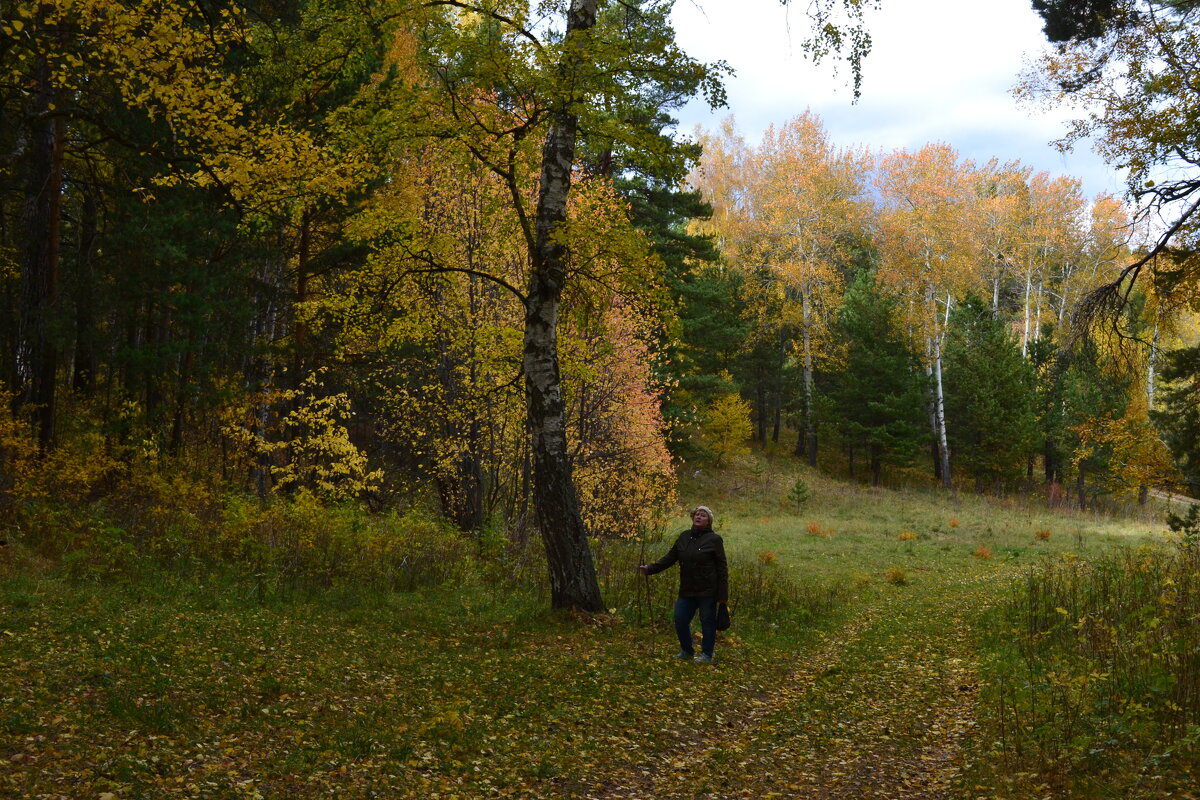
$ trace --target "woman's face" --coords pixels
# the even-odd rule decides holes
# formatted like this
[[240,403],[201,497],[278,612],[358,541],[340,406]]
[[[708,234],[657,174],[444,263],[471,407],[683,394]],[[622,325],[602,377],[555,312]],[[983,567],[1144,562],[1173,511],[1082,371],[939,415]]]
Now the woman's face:
[[707,511],[699,509],[693,513],[692,518],[694,525],[701,527],[705,527],[711,523],[711,519]]

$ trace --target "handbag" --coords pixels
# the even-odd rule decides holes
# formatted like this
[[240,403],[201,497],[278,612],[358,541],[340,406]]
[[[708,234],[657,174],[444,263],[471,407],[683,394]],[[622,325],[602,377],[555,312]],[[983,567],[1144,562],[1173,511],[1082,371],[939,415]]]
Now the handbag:
[[716,622],[716,630],[721,631],[727,630],[731,625],[731,619],[728,607],[726,603],[718,603],[717,607]]

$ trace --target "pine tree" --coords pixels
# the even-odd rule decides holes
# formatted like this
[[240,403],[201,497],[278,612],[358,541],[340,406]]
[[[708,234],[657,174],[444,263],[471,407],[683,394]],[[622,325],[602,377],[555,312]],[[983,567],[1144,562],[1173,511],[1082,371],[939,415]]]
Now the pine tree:
[[952,450],[959,464],[974,477],[977,490],[998,489],[1020,477],[1033,450],[1036,437],[1032,370],[1004,324],[994,318],[988,305],[975,295],[969,295],[952,316],[945,356],[948,434]]
[[1158,395],[1162,406],[1150,415],[1171,453],[1187,487],[1189,495],[1195,497],[1200,490],[1200,346],[1174,350],[1166,356],[1161,376],[1163,383]]
[[858,453],[866,455],[873,485],[881,484],[883,465],[906,465],[912,463],[929,434],[924,424],[926,381],[917,358],[908,345],[906,336],[897,326],[898,317],[894,300],[882,293],[871,274],[863,273],[849,286],[840,311],[837,330],[846,342],[846,356],[843,369],[834,375],[834,385],[830,395],[834,402],[834,425],[849,455],[852,474]]

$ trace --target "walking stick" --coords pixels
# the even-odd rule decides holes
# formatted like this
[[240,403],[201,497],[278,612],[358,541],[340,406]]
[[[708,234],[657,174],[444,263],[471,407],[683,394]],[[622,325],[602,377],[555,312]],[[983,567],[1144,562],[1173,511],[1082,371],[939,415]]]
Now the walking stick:
[[[649,575],[643,575],[645,589],[646,605],[646,619],[649,620],[652,613]],[[646,531],[643,527],[639,540],[639,564],[646,564]],[[643,622],[641,615],[641,603],[639,598],[639,626]]]

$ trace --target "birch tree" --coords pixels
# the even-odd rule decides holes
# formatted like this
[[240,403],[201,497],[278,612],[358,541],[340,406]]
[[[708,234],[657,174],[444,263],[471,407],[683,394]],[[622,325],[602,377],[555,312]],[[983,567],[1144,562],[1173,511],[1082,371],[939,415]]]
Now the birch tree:
[[[547,553],[552,607],[596,611],[603,608],[572,474],[558,348],[560,311],[571,280],[589,280],[585,265],[572,260],[572,238],[581,232],[568,224],[567,209],[576,175],[576,154],[581,137],[597,137],[606,143],[617,139],[663,169],[680,169],[690,150],[666,134],[654,119],[608,114],[607,109],[636,105],[630,98],[655,94],[659,109],[672,109],[703,89],[712,102],[720,101],[719,68],[698,63],[681,52],[666,27],[655,36],[630,38],[597,22],[601,0],[572,0],[564,9],[534,8],[519,0],[488,4],[434,0],[428,65],[437,103],[449,112],[433,134],[457,140],[506,184],[528,254],[528,273],[523,287],[515,289],[524,308],[522,367],[532,459],[535,519]],[[529,143],[542,142],[530,172],[522,155]]]
[[789,311],[800,331],[799,352],[803,378],[803,413],[795,454],[806,455],[810,465],[816,465],[817,443],[814,409],[814,367],[833,354],[828,331],[844,292],[846,269],[852,257],[852,245],[865,225],[866,209],[862,194],[866,173],[866,156],[849,150],[838,150],[831,144],[819,119],[808,111],[776,130],[772,127],[765,132],[757,160],[761,184],[754,227],[756,248],[761,254],[760,259],[778,271],[790,300]]
[[961,160],[955,150],[944,144],[930,144],[915,152],[899,151],[882,156],[877,172],[881,257],[880,279],[906,297],[908,322],[915,338],[923,342],[926,366],[930,378],[931,392],[929,411],[935,454],[935,471],[945,489],[951,487],[950,458],[946,434],[942,357],[946,322],[956,296],[964,292],[976,280],[979,243],[977,207],[973,200],[972,165]]
[[[1043,171],[1031,176],[1029,184],[1029,212],[1020,249],[1023,284],[1021,356],[1027,356],[1030,342],[1039,338],[1044,307],[1053,299],[1046,296],[1057,291],[1061,298],[1069,297],[1069,288],[1078,265],[1085,206],[1078,179],[1062,176],[1053,178]],[[1065,305],[1059,303],[1059,313],[1065,312]]]
[[1065,151],[1089,138],[1108,163],[1127,171],[1127,193],[1139,220],[1155,222],[1151,244],[1126,261],[1120,272],[1084,298],[1078,321],[1086,323],[1104,319],[1115,333],[1120,331],[1119,312],[1131,297],[1133,283],[1148,269],[1155,274],[1158,255],[1170,252],[1176,265],[1169,277],[1159,278],[1187,297],[1194,297],[1192,276],[1200,266],[1200,144],[1195,135],[1195,121],[1200,113],[1200,94],[1195,91],[1200,72],[1200,4],[1170,0],[1111,0],[1096,8],[1040,0],[1033,5],[1045,21],[1044,34],[1056,45],[1030,67],[1019,90],[1022,97],[1042,105],[1067,107],[1077,115],[1058,144]]
[[981,215],[980,241],[982,248],[981,276],[989,285],[993,318],[999,318],[1005,281],[1016,279],[1020,272],[1018,260],[1023,230],[1030,214],[1028,180],[1033,168],[1014,162],[1002,164],[994,159],[980,169],[977,178],[977,194]]

